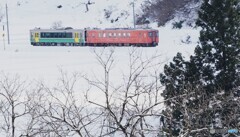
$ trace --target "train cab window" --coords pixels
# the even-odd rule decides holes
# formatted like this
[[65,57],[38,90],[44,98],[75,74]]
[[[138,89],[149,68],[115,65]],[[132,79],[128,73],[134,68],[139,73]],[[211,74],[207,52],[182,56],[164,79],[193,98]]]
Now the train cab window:
[[151,32],[149,32],[149,37],[152,37],[153,35],[153,33]]

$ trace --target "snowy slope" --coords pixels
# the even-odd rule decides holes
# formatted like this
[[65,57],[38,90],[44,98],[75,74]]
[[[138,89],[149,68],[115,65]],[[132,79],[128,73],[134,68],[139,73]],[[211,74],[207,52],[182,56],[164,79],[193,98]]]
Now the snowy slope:
[[[29,44],[29,30],[37,27],[46,28],[50,28],[54,22],[61,21],[64,27],[70,26],[74,28],[99,27],[101,28],[112,27],[132,27],[133,22],[131,0],[95,0],[95,4],[89,5],[89,11],[85,13],[86,9],[85,4],[78,1],[74,1],[70,2],[65,0],[58,0],[57,2],[54,0],[17,0],[19,1],[9,0],[7,2],[9,9],[10,34],[11,44],[6,46],[6,50],[3,50],[3,40],[1,36],[0,41],[0,71],[7,73],[16,74],[32,79],[36,79],[52,81],[57,79],[59,75],[59,68],[71,72],[77,71],[80,72],[87,72],[98,71],[96,60],[93,54],[93,48],[87,47],[34,47]],[[187,27],[180,30],[172,30],[171,22],[164,27],[157,28],[156,25],[152,24],[154,28],[159,29],[159,37],[160,41],[158,47],[152,48],[138,48],[149,56],[157,52],[162,55],[162,61],[170,61],[177,52],[181,52],[187,57],[192,54],[198,38],[198,31]],[[124,66],[127,62],[127,56],[128,52],[131,47],[115,47],[116,56],[115,57],[118,62],[123,63],[118,66]],[[104,9],[112,10],[111,18],[117,18],[122,12],[126,13],[117,22],[112,23],[104,18]],[[190,35],[192,43],[189,44],[185,44],[180,41],[187,39],[185,38]],[[137,12],[142,1],[138,0],[136,2],[136,10]],[[3,20],[0,24],[0,26],[6,25],[6,20]],[[0,3],[4,9],[5,2],[2,0]],[[7,43],[7,39],[5,36],[5,43]],[[59,4],[63,7],[58,8]],[[101,50],[100,46],[97,50]],[[0,33],[3,33],[1,29]]]

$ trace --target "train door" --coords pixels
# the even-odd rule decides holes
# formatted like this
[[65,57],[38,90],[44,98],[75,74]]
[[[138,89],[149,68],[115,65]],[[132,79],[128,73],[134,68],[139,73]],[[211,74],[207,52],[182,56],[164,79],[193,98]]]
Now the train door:
[[34,38],[35,42],[39,42],[39,33],[37,31],[34,35]]
[[79,34],[80,33],[76,32],[74,34],[74,39],[75,43],[79,43]]
[[155,43],[157,42],[156,36],[156,32],[154,30],[152,33],[152,42]]
[[158,32],[156,31],[153,31],[149,32],[149,37],[151,38],[151,42],[154,44],[157,44],[158,42]]

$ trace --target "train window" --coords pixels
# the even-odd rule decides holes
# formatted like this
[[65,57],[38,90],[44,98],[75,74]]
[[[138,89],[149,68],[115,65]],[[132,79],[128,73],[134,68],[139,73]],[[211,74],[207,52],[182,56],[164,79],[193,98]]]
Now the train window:
[[113,36],[116,37],[117,36],[116,33],[113,33]]
[[66,38],[66,33],[63,33],[62,36],[64,38]]
[[[72,38],[72,33],[52,33],[42,32],[44,33],[40,33],[41,38]],[[38,35],[36,32],[35,37],[39,37],[39,33]],[[76,34],[73,36],[78,37],[79,37],[79,34]]]
[[159,35],[157,31],[156,34],[157,38]]
[[62,34],[64,33],[58,33],[58,37],[61,38],[64,36]]
[[103,33],[103,37],[106,37],[106,33]]
[[45,33],[45,38],[49,38],[50,37],[50,33]]
[[132,35],[129,33],[127,33],[127,36],[130,37]]
[[72,33],[66,33],[66,38],[72,38]]
[[58,38],[58,33],[54,33],[54,38]]
[[118,36],[121,37],[121,33],[118,33]]
[[54,34],[55,33],[50,33],[50,36],[48,37],[53,38]]
[[126,37],[126,33],[123,33],[123,37]]
[[45,33],[42,33],[40,34],[42,39],[43,38],[45,37]]
[[109,33],[108,36],[111,37],[112,35],[112,33]]
[[99,37],[102,37],[102,35],[103,34],[99,33]]

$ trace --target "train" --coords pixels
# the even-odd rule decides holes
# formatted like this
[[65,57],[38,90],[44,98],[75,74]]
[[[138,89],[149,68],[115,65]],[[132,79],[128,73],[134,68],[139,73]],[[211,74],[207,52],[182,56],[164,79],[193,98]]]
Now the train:
[[66,27],[68,28],[58,29],[45,29],[37,28],[30,30],[30,37],[31,45],[36,46],[107,46],[127,46],[150,47],[154,47],[158,45],[159,41],[159,39],[158,34],[159,34],[158,30],[154,29],[147,28],[143,29],[119,28],[112,28],[100,29],[96,28],[92,29],[74,29],[70,27]]

